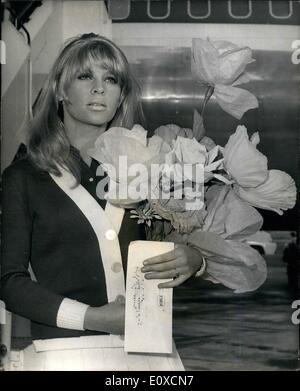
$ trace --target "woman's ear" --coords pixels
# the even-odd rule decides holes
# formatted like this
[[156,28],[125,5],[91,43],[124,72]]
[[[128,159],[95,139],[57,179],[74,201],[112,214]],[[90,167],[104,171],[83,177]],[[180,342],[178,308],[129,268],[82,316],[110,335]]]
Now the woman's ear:
[[59,89],[56,93],[56,95],[58,103],[62,103],[66,101],[67,101],[67,99],[64,89]]
[[56,97],[56,101],[58,106],[62,104],[63,104],[64,99],[63,98],[61,95],[57,95]]

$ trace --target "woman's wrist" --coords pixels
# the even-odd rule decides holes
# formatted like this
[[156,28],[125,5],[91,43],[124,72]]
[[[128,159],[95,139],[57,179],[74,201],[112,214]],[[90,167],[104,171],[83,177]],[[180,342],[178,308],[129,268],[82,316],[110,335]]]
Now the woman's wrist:
[[204,256],[202,256],[202,264],[199,270],[196,272],[195,277],[199,277],[203,275],[204,274],[206,270],[207,264],[206,260]]
[[[105,325],[105,317],[100,313],[102,313],[101,308],[97,307],[93,307],[89,306],[86,311],[83,326],[85,330],[91,330],[104,331]],[[103,330],[99,330],[99,325],[103,325]]]
[[201,251],[198,247],[195,246],[190,244],[191,243],[187,243],[187,246],[192,249],[199,254],[199,256],[201,259],[201,264],[197,270],[194,275],[195,277],[199,277],[203,275],[205,272],[207,267],[207,263],[206,259],[203,255]]
[[125,318],[125,298],[122,296],[118,296],[114,302],[111,302],[99,307],[88,307],[86,311],[84,322],[84,329],[85,329],[119,335],[124,334]]

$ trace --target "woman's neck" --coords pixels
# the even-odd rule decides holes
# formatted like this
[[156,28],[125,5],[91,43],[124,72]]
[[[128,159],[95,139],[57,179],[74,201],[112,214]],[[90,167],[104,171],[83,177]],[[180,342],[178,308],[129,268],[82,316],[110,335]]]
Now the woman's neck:
[[71,145],[78,149],[83,160],[89,165],[91,159],[87,153],[88,150],[93,147],[96,140],[106,129],[106,124],[100,127],[83,124],[72,124],[67,121],[64,124],[68,137],[70,141]]

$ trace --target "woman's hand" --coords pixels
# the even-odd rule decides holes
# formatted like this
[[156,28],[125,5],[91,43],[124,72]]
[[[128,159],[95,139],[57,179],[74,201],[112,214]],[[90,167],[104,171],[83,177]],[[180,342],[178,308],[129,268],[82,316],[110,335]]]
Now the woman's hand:
[[106,332],[111,334],[122,335],[124,334],[125,324],[125,300],[124,296],[118,296],[115,301],[100,307],[88,307],[85,315],[84,324],[84,329]]
[[145,266],[141,269],[145,274],[145,279],[168,279],[173,278],[173,280],[165,283],[161,283],[157,286],[160,288],[172,288],[181,284],[195,274],[201,267],[203,260],[201,252],[185,245],[179,244],[175,244],[175,250],[147,259],[143,262]]

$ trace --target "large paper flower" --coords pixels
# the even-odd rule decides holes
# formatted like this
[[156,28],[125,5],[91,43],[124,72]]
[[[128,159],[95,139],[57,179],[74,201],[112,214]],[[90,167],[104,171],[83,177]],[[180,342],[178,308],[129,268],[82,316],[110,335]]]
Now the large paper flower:
[[183,163],[194,164],[200,163],[203,164],[205,163],[207,155],[206,147],[203,145],[197,142],[195,138],[191,139],[184,138],[179,136],[173,144],[174,150],[177,160]]
[[259,136],[256,132],[249,141],[246,126],[238,126],[235,133],[231,135],[223,150],[224,160],[224,167],[230,178],[234,180],[239,185],[243,187],[255,187],[264,182],[268,176],[268,162],[266,157],[257,150],[256,146],[259,142]]
[[185,180],[189,180],[195,183],[199,183],[204,184],[204,165],[208,158],[208,154],[205,146],[197,142],[195,138],[188,138],[177,136],[177,138],[172,140],[172,150],[167,154],[165,159],[166,167],[162,172],[163,176],[176,182],[181,183]]
[[97,139],[93,148],[88,151],[89,155],[101,162],[103,167],[107,172],[110,179],[110,186],[107,198],[111,203],[115,203],[122,206],[131,205],[133,201],[138,202],[147,198],[149,194],[151,174],[151,164],[160,164],[164,162],[166,154],[170,152],[170,148],[159,136],[154,136],[148,139],[146,130],[136,124],[131,130],[125,128],[117,127],[111,128],[105,132]]
[[281,215],[283,214],[283,210],[291,209],[295,206],[296,198],[296,192],[297,194],[295,183],[291,176],[284,172],[279,170],[270,170],[266,181],[255,188],[244,188],[240,186],[234,186],[234,190],[238,196],[252,205],[258,208],[270,210],[274,211]]
[[203,228],[204,231],[208,231],[216,233],[225,239],[229,239],[240,240],[250,235],[255,233],[262,227],[263,221],[262,217],[258,211],[247,203],[239,198],[230,187],[219,185],[212,185],[206,193],[207,214]]
[[258,102],[255,96],[249,92],[236,86],[250,81],[248,76],[243,73],[248,63],[253,62],[251,49],[248,47],[240,47],[230,42],[224,41],[213,41],[196,38],[192,42],[192,59],[191,66],[193,75],[202,82],[211,87],[218,103],[222,109],[238,119],[242,117],[245,112],[258,107]]
[[[294,207],[296,200],[296,188],[294,180],[286,173],[278,170],[268,170],[266,157],[255,148],[260,140],[258,133],[254,133],[250,140],[247,133],[247,129],[243,126],[238,126],[237,130],[230,138],[223,151],[224,159],[224,168],[232,181],[234,190],[238,196],[253,206],[258,208],[272,210],[282,215],[282,210],[286,210]],[[223,179],[220,175],[218,179]]]
[[121,174],[120,170],[118,170],[121,156],[126,157],[128,167],[136,163],[141,163],[147,165],[147,166],[152,163],[159,163],[164,162],[166,153],[170,152],[170,148],[160,137],[154,136],[150,138],[147,138],[147,132],[141,125],[135,125],[131,130],[120,127],[115,127],[111,128],[99,136],[95,143],[94,148],[90,149],[88,153],[94,158],[104,165],[113,165],[116,169],[117,174]]

